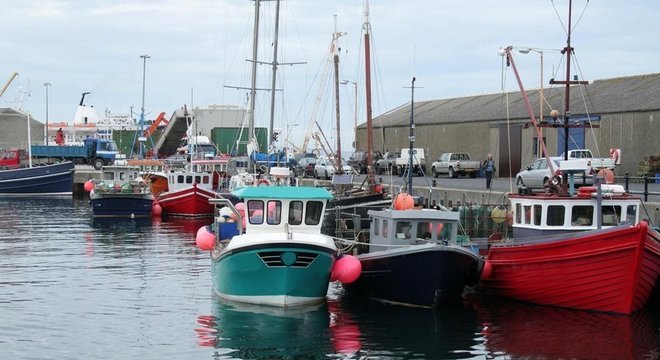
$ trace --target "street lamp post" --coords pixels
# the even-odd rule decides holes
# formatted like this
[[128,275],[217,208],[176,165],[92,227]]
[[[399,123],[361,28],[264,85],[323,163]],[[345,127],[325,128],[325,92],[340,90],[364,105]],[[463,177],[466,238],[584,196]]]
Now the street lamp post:
[[[521,54],[527,54],[531,51],[535,52],[540,54],[540,79],[539,102],[539,123],[543,123],[543,104],[544,100],[543,91],[543,73],[544,69],[543,60],[544,52],[542,49],[532,48],[523,48],[518,50]],[[539,158],[544,157],[541,150],[541,146],[542,138],[538,138],[537,141],[537,157]],[[542,127],[541,132],[542,136],[543,136],[544,129]]]
[[44,85],[46,93],[46,119],[45,140],[45,145],[49,145],[49,104],[48,89],[52,84],[48,82],[45,82]]
[[350,83],[354,85],[354,95],[355,99],[354,116],[354,139],[353,146],[356,150],[357,148],[357,123],[358,95],[357,82],[347,80],[343,80],[339,83],[345,85]]

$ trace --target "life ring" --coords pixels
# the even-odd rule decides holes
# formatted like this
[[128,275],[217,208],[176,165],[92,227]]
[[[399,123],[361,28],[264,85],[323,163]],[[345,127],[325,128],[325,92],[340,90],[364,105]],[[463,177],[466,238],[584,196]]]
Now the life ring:
[[262,186],[260,185],[268,186],[270,185],[270,181],[267,179],[261,179],[257,182],[257,186]]

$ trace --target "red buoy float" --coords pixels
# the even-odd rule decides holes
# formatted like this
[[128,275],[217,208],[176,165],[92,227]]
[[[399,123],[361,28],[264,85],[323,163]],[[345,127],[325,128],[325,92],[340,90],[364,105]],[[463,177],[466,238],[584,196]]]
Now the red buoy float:
[[339,280],[341,282],[345,284],[349,284],[353,282],[359,278],[362,268],[360,261],[354,256],[350,255],[344,255],[337,260],[334,264],[332,270],[331,277],[331,281]]
[[393,205],[395,210],[406,210],[414,208],[414,200],[412,196],[406,193],[400,193],[395,197]]
[[88,181],[84,183],[84,190],[88,192],[91,192],[94,188],[95,185],[93,180],[88,180]]

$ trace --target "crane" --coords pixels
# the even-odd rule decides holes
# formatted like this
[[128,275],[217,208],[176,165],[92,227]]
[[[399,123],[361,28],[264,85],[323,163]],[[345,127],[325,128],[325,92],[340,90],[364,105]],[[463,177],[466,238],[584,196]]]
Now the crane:
[[0,91],[0,97],[1,97],[12,82],[18,75],[18,73],[17,72],[13,72],[9,79]]

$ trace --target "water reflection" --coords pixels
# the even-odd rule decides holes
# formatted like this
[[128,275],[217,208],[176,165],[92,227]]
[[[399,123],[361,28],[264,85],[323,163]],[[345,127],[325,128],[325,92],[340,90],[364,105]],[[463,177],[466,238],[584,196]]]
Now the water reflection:
[[484,344],[491,356],[505,355],[516,358],[539,358],[622,359],[659,358],[657,330],[649,313],[645,310],[626,316],[562,309],[545,306],[539,306],[497,299],[483,299],[475,299],[474,304],[479,322],[483,327]]
[[255,306],[224,302],[218,299],[214,299],[213,314],[198,316],[197,321],[199,326],[195,329],[199,345],[215,347],[217,352],[226,356],[243,359],[261,359],[320,358],[329,353],[333,352],[330,340],[330,318],[327,304],[323,304],[317,307],[311,307],[287,309],[271,307]]

